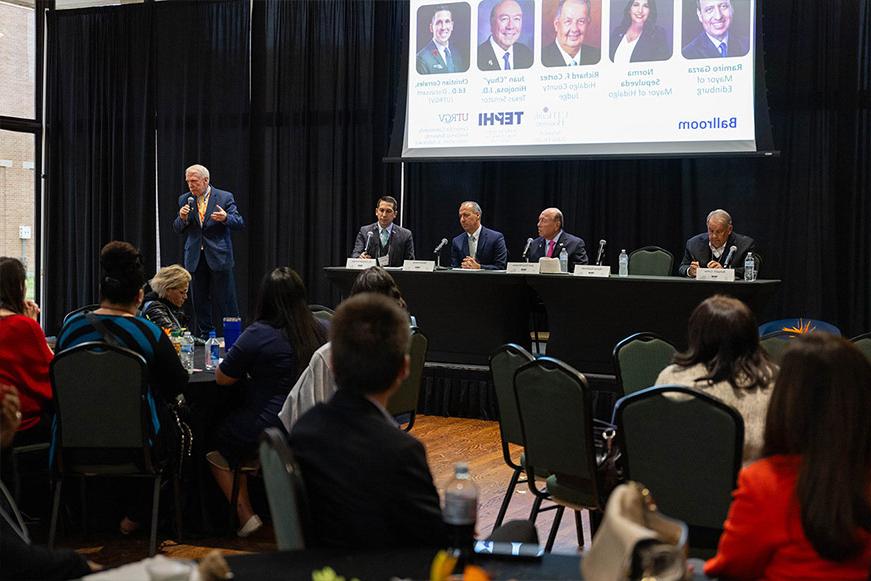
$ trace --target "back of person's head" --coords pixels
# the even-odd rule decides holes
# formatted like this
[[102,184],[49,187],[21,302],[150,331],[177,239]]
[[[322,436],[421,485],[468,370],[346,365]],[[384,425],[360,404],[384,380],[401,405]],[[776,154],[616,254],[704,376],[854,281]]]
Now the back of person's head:
[[306,288],[300,276],[289,267],[279,267],[265,275],[261,285],[256,308],[256,320],[265,322],[276,328],[282,329],[293,347],[297,358],[297,365],[299,372],[309,360],[314,352],[325,340],[325,333],[308,308]]
[[809,333],[794,340],[783,356],[779,375],[770,401],[766,419],[763,456],[789,454],[803,456],[796,490],[804,532],[816,551],[827,560],[841,561],[853,557],[863,548],[856,535],[859,527],[871,532],[871,422],[871,364],[850,341],[825,333]]
[[24,266],[18,259],[9,257],[0,257],[0,307],[1,307],[19,314],[24,314],[25,308],[24,302],[25,298],[26,272]]
[[101,275],[100,286],[101,300],[120,305],[129,305],[135,303],[139,292],[144,286],[146,279],[141,256],[137,248],[128,242],[114,241],[107,244],[102,248],[100,257]]
[[186,288],[191,280],[191,275],[185,268],[177,264],[161,268],[149,282],[152,289],[159,297],[164,298],[168,290],[179,288]]
[[331,323],[332,366],[337,385],[341,388],[361,395],[381,393],[390,388],[401,372],[409,346],[410,336],[407,314],[392,300],[384,296],[371,293],[361,293],[349,298],[338,307]]
[[703,378],[715,383],[727,381],[737,388],[736,379],[740,377],[742,387],[767,387],[772,380],[773,369],[759,343],[757,322],[751,310],[740,300],[722,295],[713,295],[698,305],[691,315],[688,324],[688,349],[674,356],[674,362],[682,366],[692,366],[700,363],[705,365],[709,374]]
[[350,291],[351,296],[361,293],[368,292],[384,295],[394,299],[402,309],[407,310],[407,306],[395,281],[388,271],[379,266],[374,266],[360,272],[353,284]]

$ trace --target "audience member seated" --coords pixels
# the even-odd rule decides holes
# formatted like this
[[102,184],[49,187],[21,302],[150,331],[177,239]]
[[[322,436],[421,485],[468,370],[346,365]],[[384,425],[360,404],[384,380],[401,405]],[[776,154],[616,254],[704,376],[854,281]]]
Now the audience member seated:
[[[661,372],[656,381],[656,385],[673,384],[689,386],[714,396],[736,408],[744,420],[745,428],[743,459],[745,463],[758,458],[761,452],[765,416],[777,368],[769,361],[759,342],[756,319],[751,310],[739,300],[721,295],[715,295],[702,302],[691,314],[688,326],[688,349],[674,356],[673,363]],[[681,398],[678,393],[670,397]]]
[[21,407],[21,420],[15,440],[16,446],[48,441],[50,436],[50,422],[47,418],[52,400],[52,392],[49,376],[49,364],[53,355],[46,342],[45,335],[37,320],[40,309],[34,302],[25,299],[26,287],[26,273],[23,264],[15,258],[0,257],[0,383],[15,386],[19,395]]
[[[404,547],[439,547],[447,544],[447,533],[423,445],[415,438],[399,429],[386,410],[388,400],[409,373],[410,362],[407,354],[410,336],[406,313],[391,299],[371,293],[363,293],[352,297],[339,306],[330,326],[333,370],[339,389],[327,403],[319,403],[300,418],[292,429],[289,441],[299,463],[307,491],[313,530],[307,531],[307,545],[357,550],[394,549]],[[527,521],[506,523],[516,541],[537,542],[534,527]]]
[[[71,549],[61,549],[53,551],[32,544],[28,530],[8,489],[0,482],[0,555],[0,579],[41,579],[45,580],[78,578],[99,570],[100,566],[87,560]],[[0,384],[0,447],[5,448],[11,445],[13,437],[19,428],[23,415],[18,393],[13,386]]]
[[[328,400],[337,390],[330,365],[331,345],[328,341],[313,354],[308,366],[302,373],[286,399],[278,416],[288,434],[296,420],[317,403]],[[365,291],[384,295],[394,299],[401,308],[408,309],[395,281],[388,271],[377,266],[362,271],[355,280],[350,291],[350,297]]]
[[144,296],[143,315],[160,328],[174,331],[183,328],[190,329],[189,318],[182,308],[187,298],[191,277],[190,273],[178,264],[161,268],[149,283],[152,291]]
[[867,579],[871,568],[871,423],[871,365],[849,341],[821,332],[798,337],[785,352],[766,418],[763,458],[742,470],[715,558],[708,561],[703,572],[710,577],[734,579]]
[[[116,344],[141,354],[147,363],[149,394],[148,402],[155,434],[155,451],[159,458],[172,459],[177,454],[180,441],[175,418],[168,406],[187,384],[188,376],[168,336],[153,323],[136,315],[144,295],[145,276],[141,254],[128,242],[114,241],[105,245],[101,251],[100,308],[90,313],[79,313],[69,319],[60,332],[56,346],[58,352],[86,342],[101,341]],[[140,523],[149,515],[150,497],[148,483],[143,480],[140,487],[128,479],[130,499],[128,513],[120,524],[121,533],[128,534],[140,528]]]
[[[219,385],[232,385],[247,374],[249,378],[244,390],[245,404],[227,419],[218,432],[217,449],[207,455],[215,479],[229,500],[232,493],[233,475],[231,471],[245,459],[254,457],[261,432],[268,427],[277,427],[281,425],[277,415],[291,387],[299,376],[300,362],[308,361],[315,350],[326,341],[326,324],[314,318],[308,307],[305,287],[299,275],[290,268],[280,267],[265,276],[261,286],[256,312],[256,321],[244,331],[216,370],[216,380]],[[246,478],[241,476],[236,510],[241,526],[238,532],[239,537],[246,537],[262,526],[262,521],[254,512],[248,496]]]

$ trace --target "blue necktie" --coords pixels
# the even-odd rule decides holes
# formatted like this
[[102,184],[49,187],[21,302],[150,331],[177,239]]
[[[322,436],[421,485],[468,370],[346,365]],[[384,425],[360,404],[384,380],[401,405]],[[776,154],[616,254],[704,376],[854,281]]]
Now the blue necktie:
[[510,56],[508,52],[507,52],[503,54],[504,66],[504,70],[510,70],[511,68],[509,58],[510,60]]
[[380,234],[381,246],[383,247],[387,246],[388,241],[389,237],[389,231],[386,229],[381,229]]
[[452,58],[451,53],[449,48],[445,48],[445,54],[447,69],[448,72],[454,72],[454,67]]
[[722,57],[726,57],[727,55],[727,46],[725,42],[721,42],[719,46],[719,50],[721,58]]

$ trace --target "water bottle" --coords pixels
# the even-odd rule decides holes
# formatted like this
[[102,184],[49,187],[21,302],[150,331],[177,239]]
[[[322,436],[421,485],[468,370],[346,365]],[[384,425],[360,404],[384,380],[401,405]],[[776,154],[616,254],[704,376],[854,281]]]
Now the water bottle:
[[618,261],[619,267],[618,273],[620,277],[624,277],[628,276],[628,267],[629,259],[625,249],[622,249],[620,253]]
[[220,358],[219,347],[219,343],[216,337],[216,331],[212,329],[209,333],[209,337],[205,345],[205,369],[212,372],[217,366]]
[[560,270],[563,274],[568,272],[568,255],[567,251],[565,247],[563,247],[559,254]]
[[192,374],[194,369],[194,341],[192,335],[189,331],[185,331],[181,343],[181,362],[183,366],[188,372],[190,374]]
[[744,280],[750,282],[755,281],[757,276],[755,260],[752,254],[752,252],[748,252],[744,264]]
[[465,567],[471,560],[473,553],[475,527],[477,515],[477,506],[478,492],[477,487],[471,479],[467,462],[457,462],[454,466],[455,473],[453,478],[444,489],[443,517],[448,529],[449,539],[449,548],[458,559],[456,571],[462,572]]

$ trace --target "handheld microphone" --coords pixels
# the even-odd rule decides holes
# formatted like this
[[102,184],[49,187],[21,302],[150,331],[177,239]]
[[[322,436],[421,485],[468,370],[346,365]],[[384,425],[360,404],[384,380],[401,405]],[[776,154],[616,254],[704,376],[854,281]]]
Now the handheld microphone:
[[434,250],[432,254],[439,254],[440,251],[447,245],[448,241],[446,238],[443,238]]
[[599,248],[597,254],[596,262],[596,266],[601,266],[604,254],[604,250],[606,245],[606,239],[600,239],[599,244]]
[[522,258],[523,260],[528,262],[528,253],[530,248],[533,241],[533,237],[532,239],[531,237],[527,239],[526,244],[522,253]]
[[189,196],[187,200],[188,207],[189,205],[192,212],[195,208],[195,199],[193,196]]
[[729,267],[729,264],[732,258],[737,250],[737,246],[733,244],[730,248],[728,253],[722,265],[724,269]]

